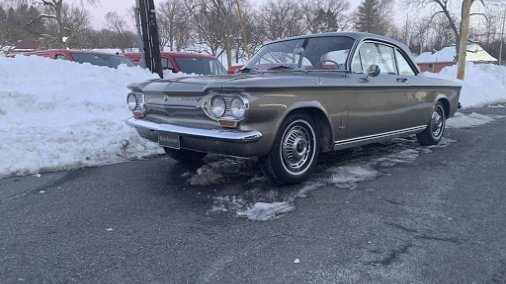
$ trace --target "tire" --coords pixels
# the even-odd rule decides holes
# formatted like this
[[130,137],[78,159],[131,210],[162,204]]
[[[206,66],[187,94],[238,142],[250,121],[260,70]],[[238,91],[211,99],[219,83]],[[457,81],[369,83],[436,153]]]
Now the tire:
[[270,177],[273,182],[282,185],[296,184],[306,180],[318,162],[319,150],[319,140],[318,132],[313,119],[308,114],[301,113],[291,115],[285,119],[278,132],[273,146],[270,153],[260,159],[262,169],[266,175]]
[[198,152],[189,150],[183,149],[163,148],[168,156],[177,161],[184,164],[195,164],[200,162],[207,154],[207,153]]
[[434,107],[431,117],[431,119],[427,126],[425,130],[417,135],[418,142],[422,145],[427,146],[434,145],[438,144],[441,140],[443,136],[446,124],[446,120],[445,109],[442,102],[438,101]]

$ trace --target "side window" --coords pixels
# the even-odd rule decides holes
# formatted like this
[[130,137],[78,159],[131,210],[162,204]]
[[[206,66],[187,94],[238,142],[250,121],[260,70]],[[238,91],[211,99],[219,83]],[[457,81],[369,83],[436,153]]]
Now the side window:
[[171,63],[168,59],[168,58],[163,57],[161,58],[162,68],[163,70],[167,70],[169,69],[174,70],[174,69]]
[[415,73],[404,56],[396,49],[395,51],[396,53],[397,63],[399,74],[400,75],[415,75]]
[[355,72],[362,73],[366,70],[372,65],[377,65],[380,69],[382,74],[396,75],[397,71],[394,53],[394,49],[391,47],[377,43],[366,42],[361,46],[359,51],[356,55],[352,63],[352,71]]
[[66,55],[61,54],[57,54],[55,58],[55,59],[60,60],[66,60],[68,59],[64,56]]

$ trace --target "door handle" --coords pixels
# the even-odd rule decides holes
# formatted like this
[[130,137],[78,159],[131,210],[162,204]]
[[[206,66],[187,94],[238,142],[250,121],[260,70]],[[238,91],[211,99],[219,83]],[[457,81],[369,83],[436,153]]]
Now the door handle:
[[397,82],[402,82],[403,83],[407,81],[409,79],[405,78],[397,78],[397,80],[396,78]]

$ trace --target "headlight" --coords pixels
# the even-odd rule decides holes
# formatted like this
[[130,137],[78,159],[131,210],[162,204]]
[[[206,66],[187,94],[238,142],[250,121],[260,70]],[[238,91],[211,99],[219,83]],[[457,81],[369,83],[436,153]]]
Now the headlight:
[[225,114],[226,106],[225,100],[220,96],[214,96],[211,101],[210,108],[212,115],[218,118],[222,117]]
[[127,97],[127,104],[130,110],[133,111],[136,109],[137,105],[137,99],[135,95],[133,94],[129,94]]
[[134,117],[140,118],[144,117],[145,113],[146,113],[145,102],[144,94],[135,92],[131,92],[127,97],[127,104],[129,108],[133,113]]
[[243,118],[244,117],[246,112],[246,108],[244,100],[240,98],[236,98],[232,99],[230,107],[230,112],[234,118],[239,119]]

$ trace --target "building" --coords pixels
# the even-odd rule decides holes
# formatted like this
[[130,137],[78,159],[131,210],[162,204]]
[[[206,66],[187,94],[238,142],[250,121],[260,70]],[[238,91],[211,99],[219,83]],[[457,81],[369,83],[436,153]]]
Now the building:
[[35,40],[19,40],[17,42],[0,47],[0,53],[4,53],[5,55],[10,54],[18,54],[26,52],[31,52],[37,50],[39,47],[39,42]]
[[[454,65],[457,63],[455,59],[456,57],[456,50],[455,46],[449,46],[451,47],[446,47],[439,51],[433,53],[427,52],[421,54],[415,59],[422,72],[428,72],[426,71],[437,73],[441,71],[445,67]],[[466,61],[476,63],[478,64],[483,63],[495,63],[498,61],[482,48],[482,47],[475,43],[467,45]]]

